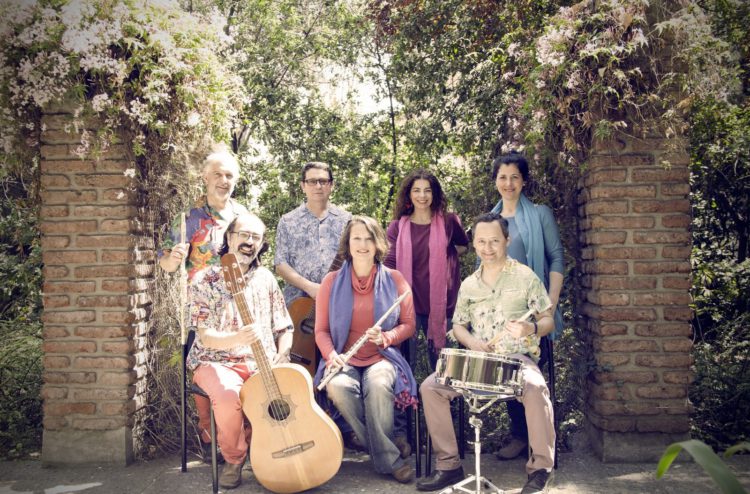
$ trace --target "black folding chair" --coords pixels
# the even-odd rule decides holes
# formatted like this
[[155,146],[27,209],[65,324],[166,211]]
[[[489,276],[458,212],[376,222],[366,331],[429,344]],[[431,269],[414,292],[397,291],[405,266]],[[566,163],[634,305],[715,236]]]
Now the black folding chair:
[[[194,383],[190,383],[190,387],[188,387],[188,378],[186,366],[186,362],[187,356],[195,338],[195,330],[188,330],[186,341],[182,348],[181,375],[181,472],[187,472],[187,403],[188,393],[204,397],[208,399],[207,393]],[[211,458],[212,488],[214,494],[218,494],[218,451],[216,439],[216,426],[213,407],[209,407],[210,411]]]

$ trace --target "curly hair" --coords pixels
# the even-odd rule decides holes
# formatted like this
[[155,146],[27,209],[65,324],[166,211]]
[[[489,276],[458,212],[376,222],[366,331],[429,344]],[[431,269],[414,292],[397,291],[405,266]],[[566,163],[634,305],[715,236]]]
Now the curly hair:
[[420,179],[429,181],[431,187],[433,200],[432,199],[431,210],[433,215],[438,212],[445,214],[447,207],[447,200],[437,177],[428,170],[419,168],[414,170],[404,178],[400,186],[395,205],[393,215],[393,219],[397,220],[406,215],[411,215],[414,211],[414,207],[411,203],[410,196],[411,190],[415,181]]
[[358,223],[364,225],[366,229],[373,239],[375,244],[375,262],[379,263],[383,261],[389,249],[389,245],[386,234],[380,224],[373,218],[366,216],[354,215],[347,224],[341,236],[337,254],[337,258],[352,261],[350,249],[350,237],[353,226]]

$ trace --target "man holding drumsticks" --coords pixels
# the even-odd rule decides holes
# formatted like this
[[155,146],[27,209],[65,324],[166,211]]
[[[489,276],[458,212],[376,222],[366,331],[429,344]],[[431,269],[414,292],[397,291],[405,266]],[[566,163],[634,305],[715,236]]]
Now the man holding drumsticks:
[[[488,213],[477,218],[473,235],[473,244],[481,260],[480,268],[462,282],[453,319],[453,336],[469,350],[503,354],[521,361],[521,372],[524,384],[522,397],[516,398],[523,403],[529,428],[529,440],[532,452],[526,465],[528,479],[521,494],[544,493],[554,464],[555,435],[552,405],[545,380],[537,364],[540,356],[539,339],[553,330],[554,324],[549,308],[551,303],[543,284],[531,269],[506,256],[509,241],[507,221],[497,213]],[[417,490],[428,491],[440,490],[464,478],[450,412],[450,401],[460,395],[454,388],[436,382],[437,373],[433,373],[422,384],[420,389],[427,426],[436,452],[436,463],[433,475],[417,483]],[[534,307],[549,307],[536,315],[532,321],[522,320],[521,316]]]

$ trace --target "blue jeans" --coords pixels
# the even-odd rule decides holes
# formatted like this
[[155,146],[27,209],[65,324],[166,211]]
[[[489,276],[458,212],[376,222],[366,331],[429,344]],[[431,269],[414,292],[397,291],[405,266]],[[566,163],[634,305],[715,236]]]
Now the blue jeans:
[[330,381],[326,388],[328,396],[357,435],[368,448],[376,471],[383,474],[391,474],[406,462],[400,458],[400,453],[393,441],[394,391],[396,372],[395,368],[388,360],[382,360],[368,367],[355,367],[347,365]]

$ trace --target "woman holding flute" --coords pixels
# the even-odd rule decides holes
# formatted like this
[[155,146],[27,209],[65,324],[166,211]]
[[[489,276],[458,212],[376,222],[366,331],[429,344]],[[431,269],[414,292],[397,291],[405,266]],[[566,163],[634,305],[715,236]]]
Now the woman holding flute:
[[347,225],[341,237],[338,255],[346,259],[341,269],[330,273],[322,280],[316,301],[315,339],[323,358],[316,376],[316,385],[321,382],[325,370],[336,373],[325,386],[328,397],[368,449],[377,472],[393,476],[400,483],[410,483],[414,477],[414,471],[401,456],[393,436],[394,404],[400,408],[417,405],[417,386],[409,365],[398,349],[399,345],[415,333],[415,315],[409,286],[401,273],[385,267],[382,262],[389,248],[383,229],[373,218],[355,215]]

